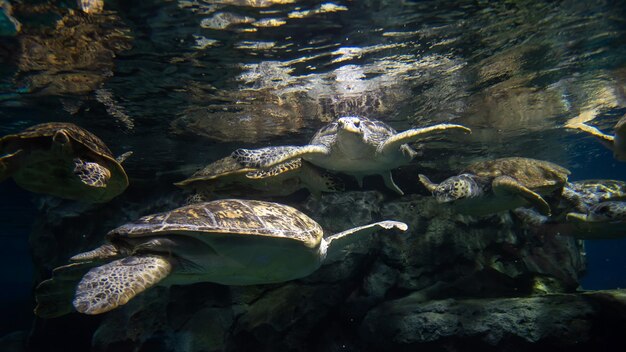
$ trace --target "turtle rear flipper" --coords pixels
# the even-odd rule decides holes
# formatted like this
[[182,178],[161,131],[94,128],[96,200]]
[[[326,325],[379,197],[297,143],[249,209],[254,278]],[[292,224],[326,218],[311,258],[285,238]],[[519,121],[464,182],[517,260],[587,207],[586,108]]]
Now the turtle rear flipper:
[[231,155],[241,164],[247,167],[264,168],[268,168],[295,158],[305,158],[308,156],[313,156],[328,155],[329,149],[322,145],[308,145],[306,146],[292,146],[270,147],[255,149],[236,149]]
[[495,195],[516,195],[521,197],[537,208],[542,215],[551,215],[551,210],[549,204],[544,200],[542,196],[526,187],[513,178],[508,176],[498,176],[492,182],[492,188]]
[[461,125],[453,124],[439,124],[437,125],[416,129],[412,129],[398,133],[390,137],[382,144],[378,148],[378,152],[385,154],[386,153],[396,152],[403,144],[414,142],[422,137],[422,135],[452,129],[459,129],[470,134],[472,130]]
[[76,284],[87,271],[98,264],[97,262],[85,261],[86,262],[74,263],[59,267],[53,270],[52,278],[41,282],[35,290],[35,299],[37,304],[33,312],[38,316],[44,318],[53,318],[68,314],[73,311],[72,300],[74,296]]
[[147,256],[132,256],[116,260],[107,264],[91,269],[82,279],[78,285],[73,303],[77,311],[87,314],[98,314],[106,312],[126,303],[138,294],[159,282],[169,275],[173,269],[171,263],[163,257],[145,255]]
[[107,183],[111,176],[111,172],[106,168],[102,166],[97,163],[92,162],[88,162],[78,158],[73,159],[74,164],[74,168],[73,173],[86,185],[92,187],[102,188],[107,186]]
[[394,181],[392,175],[391,171],[388,171],[380,174],[383,178],[384,183],[387,187],[395,192],[400,195],[404,195],[404,193]]
[[345,191],[345,185],[342,179],[335,175],[313,165],[303,160],[300,170],[300,177],[301,181],[310,192],[315,196],[319,196],[321,192],[327,192],[331,193]]
[[20,167],[20,158],[24,155],[24,151],[21,149],[11,154],[5,155],[0,158],[0,182],[7,178],[11,177]]

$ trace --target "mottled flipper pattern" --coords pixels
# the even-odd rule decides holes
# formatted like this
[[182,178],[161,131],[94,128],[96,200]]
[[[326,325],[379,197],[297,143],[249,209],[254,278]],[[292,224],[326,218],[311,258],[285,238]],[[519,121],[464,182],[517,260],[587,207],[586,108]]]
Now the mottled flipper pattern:
[[111,176],[110,171],[104,167],[96,163],[92,162],[87,162],[78,158],[73,159],[74,165],[74,174],[85,184],[92,187],[102,188],[107,186],[107,183]]
[[304,157],[311,154],[320,154],[325,155],[329,153],[329,149],[324,146],[316,145],[310,145],[301,147],[295,146],[291,146],[269,147],[257,149],[237,149],[230,155],[234,158],[241,164],[247,167],[264,168],[268,168],[287,161],[294,158]]
[[302,165],[302,159],[298,158],[277,165],[267,170],[263,169],[256,170],[246,173],[246,177],[252,179],[261,179],[276,176],[283,173],[299,169]]
[[78,285],[73,303],[78,312],[89,314],[98,314],[106,312],[126,303],[138,294],[157,283],[169,275],[173,269],[170,262],[161,256],[129,256],[92,269],[84,276]]

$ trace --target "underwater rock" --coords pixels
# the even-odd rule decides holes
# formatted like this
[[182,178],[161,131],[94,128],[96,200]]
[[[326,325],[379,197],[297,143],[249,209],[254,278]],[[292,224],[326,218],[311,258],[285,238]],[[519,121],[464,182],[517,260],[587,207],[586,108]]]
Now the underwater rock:
[[[522,350],[574,347],[578,350],[585,347],[612,346],[611,349],[625,348],[624,338],[608,331],[618,331],[626,328],[626,290],[611,290],[570,294],[554,294],[528,297],[477,299],[450,299],[425,301],[418,295],[412,295],[382,304],[368,313],[360,329],[362,338],[373,345],[375,349],[401,351],[440,346],[437,350],[460,350],[471,346],[475,349]],[[605,330],[600,327],[611,323],[611,329]]]

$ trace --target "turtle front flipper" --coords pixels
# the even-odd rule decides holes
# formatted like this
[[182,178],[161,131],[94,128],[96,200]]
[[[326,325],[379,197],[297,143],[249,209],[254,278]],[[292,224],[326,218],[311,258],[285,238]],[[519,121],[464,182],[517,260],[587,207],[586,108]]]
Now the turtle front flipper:
[[320,145],[308,145],[303,147],[293,146],[269,147],[257,149],[237,149],[230,155],[234,158],[241,164],[246,167],[264,168],[268,168],[295,158],[305,158],[309,156],[323,156],[328,155],[330,151],[327,147]]
[[575,129],[588,133],[595,137],[606,147],[612,150],[614,142],[614,137],[610,135],[606,134],[602,132],[596,128],[583,123],[576,123],[572,124],[566,124],[565,126],[566,128]]
[[11,177],[20,167],[20,158],[24,155],[24,151],[21,149],[11,154],[5,155],[0,158],[0,182],[7,178]]
[[419,177],[419,181],[424,185],[426,189],[432,193],[434,193],[438,185],[438,184],[433,183],[428,177],[422,174],[419,174],[418,177]]
[[369,235],[379,230],[392,230],[404,232],[408,229],[408,225],[402,222],[389,220],[386,220],[350,229],[330,236],[325,239],[325,243],[327,247],[326,259],[332,261],[337,260],[342,254],[345,247],[359,239],[360,237]]
[[84,261],[86,262],[74,263],[55,268],[51,278],[40,283],[35,290],[35,299],[37,304],[33,312],[38,316],[44,318],[53,318],[68,314],[73,311],[72,300],[74,296],[76,284],[88,270],[98,265],[98,262]]
[[471,133],[471,129],[468,128],[461,125],[453,124],[440,124],[436,125],[417,129],[412,129],[398,133],[390,137],[378,147],[378,152],[383,154],[397,152],[401,145],[413,142],[421,138],[425,134],[433,133],[451,129],[461,130],[467,133]]
[[521,197],[537,208],[542,215],[551,216],[551,210],[549,204],[544,200],[542,196],[526,187],[513,178],[508,176],[498,176],[492,182],[492,188],[495,195],[500,196],[516,195]]
[[106,168],[99,164],[94,162],[88,162],[78,158],[73,159],[74,167],[73,173],[86,185],[92,187],[102,188],[107,186],[107,183],[111,176],[111,172]]
[[134,153],[133,151],[129,151],[122,154],[115,158],[118,163],[121,164],[129,157],[133,155]]
[[145,255],[147,256],[132,256],[117,260],[90,270],[82,279],[78,285],[73,303],[77,311],[87,314],[98,314],[106,312],[126,303],[140,293],[161,281],[171,273],[172,265],[167,259],[157,256]]
[[246,173],[246,178],[253,179],[262,179],[272,177],[291,171],[293,171],[302,167],[302,158],[297,158],[274,166],[268,169],[260,169],[252,171]]

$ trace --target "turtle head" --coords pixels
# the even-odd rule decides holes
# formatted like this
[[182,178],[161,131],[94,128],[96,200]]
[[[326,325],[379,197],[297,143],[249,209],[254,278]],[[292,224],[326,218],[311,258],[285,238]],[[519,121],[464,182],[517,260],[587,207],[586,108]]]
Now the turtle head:
[[71,154],[72,149],[70,137],[68,131],[64,129],[60,129],[55,132],[52,138],[53,143],[53,147],[57,150],[67,154]]
[[362,119],[358,117],[354,116],[350,116],[348,117],[342,117],[337,120],[339,131],[345,132],[362,135],[364,134],[364,129],[363,131],[364,125]]
[[438,203],[445,203],[477,196],[481,193],[481,189],[471,175],[463,174],[451,177],[445,180],[435,187],[432,193]]

